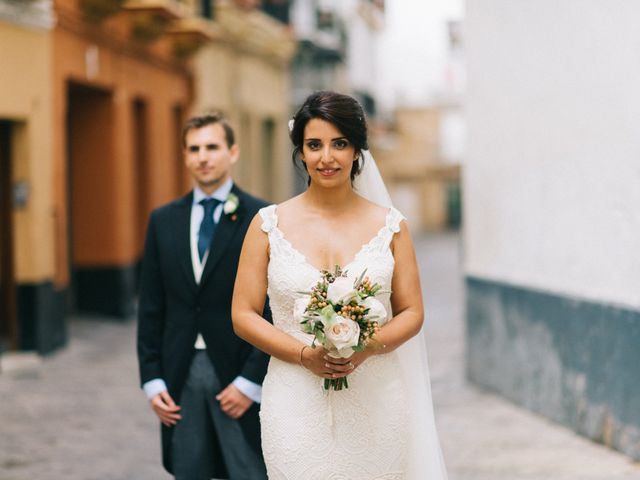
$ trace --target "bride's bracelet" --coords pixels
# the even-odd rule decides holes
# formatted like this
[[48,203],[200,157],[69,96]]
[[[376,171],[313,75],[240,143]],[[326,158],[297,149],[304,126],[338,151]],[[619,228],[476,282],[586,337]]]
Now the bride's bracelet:
[[303,353],[306,348],[308,348],[308,345],[305,345],[301,348],[300,353],[299,364],[304,368],[306,368],[303,363]]

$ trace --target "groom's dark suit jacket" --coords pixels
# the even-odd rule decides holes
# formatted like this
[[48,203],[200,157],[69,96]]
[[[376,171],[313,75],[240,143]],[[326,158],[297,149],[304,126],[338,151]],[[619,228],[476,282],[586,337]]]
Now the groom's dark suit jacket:
[[[222,213],[217,226],[200,284],[196,284],[191,260],[190,241],[190,223],[193,192],[153,211],[149,222],[142,265],[138,321],[138,357],[142,384],[155,378],[163,378],[170,394],[177,404],[191,364],[197,334],[201,333],[207,345],[207,353],[224,388],[239,375],[257,384],[261,384],[266,372],[268,356],[241,339],[233,333],[231,314],[231,301],[242,243],[250,222],[259,209],[268,204],[243,192],[234,185],[232,191],[239,197],[239,207],[233,216]],[[254,403],[239,421],[249,443],[261,456],[260,444],[259,405]],[[163,463],[168,472],[172,471],[170,448],[173,429],[162,426]],[[268,304],[265,308],[265,317],[270,320]]]

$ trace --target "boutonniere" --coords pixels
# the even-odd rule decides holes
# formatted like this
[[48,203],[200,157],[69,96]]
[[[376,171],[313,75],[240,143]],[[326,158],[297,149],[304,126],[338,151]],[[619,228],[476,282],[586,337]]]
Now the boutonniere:
[[228,197],[223,206],[223,210],[224,214],[230,216],[231,221],[235,221],[237,218],[236,212],[239,206],[240,201],[238,197],[233,193],[229,193]]

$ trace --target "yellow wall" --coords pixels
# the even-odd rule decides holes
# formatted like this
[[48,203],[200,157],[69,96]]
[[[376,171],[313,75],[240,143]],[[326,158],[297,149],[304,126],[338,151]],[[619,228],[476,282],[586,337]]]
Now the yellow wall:
[[52,125],[53,121],[50,78],[51,51],[48,32],[24,28],[7,23],[0,22],[0,97],[0,118],[17,122],[13,131],[13,181],[28,181],[30,194],[26,207],[15,211],[14,224],[15,276],[18,283],[43,281],[52,277],[54,272],[55,211],[51,208],[52,198]]

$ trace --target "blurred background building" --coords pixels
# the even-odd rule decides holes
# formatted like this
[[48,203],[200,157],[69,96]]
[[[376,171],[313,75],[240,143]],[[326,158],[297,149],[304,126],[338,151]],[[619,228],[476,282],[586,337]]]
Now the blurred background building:
[[324,89],[349,92],[358,98],[369,116],[374,116],[376,112],[376,85],[377,41],[380,33],[384,26],[384,2],[368,0],[293,0],[291,7],[292,28],[298,42],[299,47],[292,65],[293,89],[292,101],[294,106],[300,105],[308,95],[314,91]]
[[241,152],[241,160],[236,167],[234,175],[239,184],[255,195],[274,201],[282,201],[290,196],[293,182],[293,172],[288,159],[289,146],[287,122],[290,115],[290,82],[289,65],[297,46],[288,26],[288,2],[274,1],[263,3],[262,10],[255,5],[260,2],[218,2],[214,3],[200,2],[212,7],[209,11],[216,30],[215,40],[208,43],[194,55],[193,64],[195,83],[195,93],[192,108],[194,112],[216,110],[223,111],[237,131]]
[[[292,0],[291,5],[291,27],[297,41],[298,48],[291,67],[292,84],[291,97],[292,107],[291,116],[304,101],[308,95],[317,90],[333,90],[351,94],[360,101],[370,121],[376,118],[376,71],[378,59],[377,41],[384,26],[384,2],[379,0]],[[301,192],[306,186],[305,176],[300,174],[295,177],[294,191]]]
[[[296,47],[285,24],[251,2],[227,2],[156,0],[38,0],[20,2],[0,1],[0,127],[2,167],[0,174],[2,228],[0,246],[1,287],[0,350],[32,350],[45,353],[65,344],[67,315],[79,312],[106,314],[116,318],[128,318],[134,313],[137,271],[148,214],[152,209],[187,191],[191,186],[182,163],[180,129],[189,114],[215,109],[223,112],[237,125],[244,152],[237,176],[239,183],[267,198],[282,199],[291,191],[282,180],[289,170],[286,158],[286,119],[290,111],[288,62]],[[283,9],[270,9],[275,16]]]
[[589,437],[640,459],[640,256],[637,251],[640,244],[640,94],[637,87],[640,71],[638,59],[640,3],[620,0],[611,4],[593,0],[576,3],[543,0],[532,3],[503,0],[479,0],[467,3],[465,40],[469,79],[467,96],[468,144],[464,178],[464,249],[467,295],[467,359],[469,379]]
[[373,126],[372,150],[389,187],[395,202],[416,230],[434,231],[457,228],[461,221],[461,192],[460,185],[461,165],[465,154],[464,133],[463,98],[465,90],[465,75],[462,30],[462,1],[442,0],[417,5],[402,1],[387,3],[387,26],[380,41],[376,90],[379,101],[378,116]]
[[[51,150],[53,139],[53,92],[51,81],[52,50],[50,32],[55,22],[50,1],[34,2],[0,2],[0,89],[3,93],[0,97],[0,225],[0,332],[3,348],[35,348],[35,329],[36,317],[45,316],[51,348],[64,342],[64,322],[60,315],[47,316],[46,311],[56,309],[61,300],[56,298],[53,292],[53,279],[55,267],[55,222],[52,213],[53,177],[53,164]],[[38,297],[46,297],[40,306],[34,307]]]

